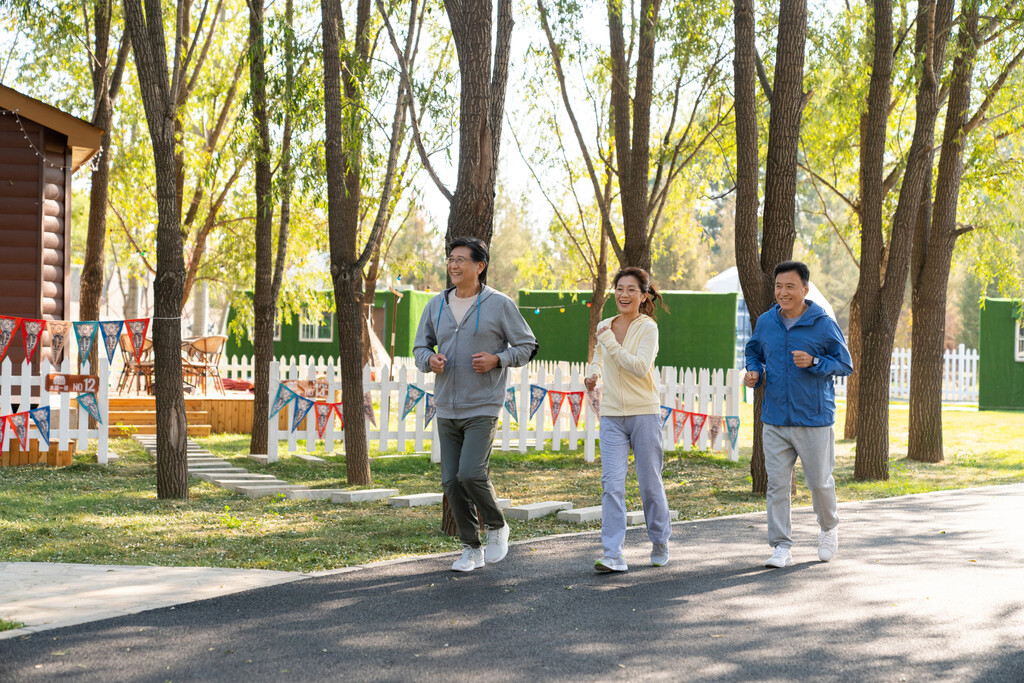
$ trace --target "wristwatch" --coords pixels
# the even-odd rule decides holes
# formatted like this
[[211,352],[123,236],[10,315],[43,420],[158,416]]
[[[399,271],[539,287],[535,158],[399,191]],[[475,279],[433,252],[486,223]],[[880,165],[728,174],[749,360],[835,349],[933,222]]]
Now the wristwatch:
[[818,357],[813,357],[812,360],[812,364],[813,366],[817,366],[819,364],[820,358]]

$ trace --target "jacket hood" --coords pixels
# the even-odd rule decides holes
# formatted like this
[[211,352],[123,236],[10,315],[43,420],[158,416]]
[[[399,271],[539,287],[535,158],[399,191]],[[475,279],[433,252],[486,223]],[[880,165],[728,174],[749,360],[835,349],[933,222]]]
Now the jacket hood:
[[[481,286],[481,290],[477,295],[477,301],[470,310],[475,309],[474,335],[479,330],[480,310],[484,302],[488,300],[497,290],[494,289],[485,284]],[[439,326],[441,313],[446,305],[450,305],[448,300],[450,295],[457,287],[453,286],[444,290],[441,297],[441,304],[438,309],[437,322]]]
[[[796,323],[796,325],[811,325],[818,319],[822,317],[829,317],[824,308],[810,299],[803,300],[808,307]],[[770,309],[774,314],[775,317],[781,325],[782,323],[781,306],[777,303]]]

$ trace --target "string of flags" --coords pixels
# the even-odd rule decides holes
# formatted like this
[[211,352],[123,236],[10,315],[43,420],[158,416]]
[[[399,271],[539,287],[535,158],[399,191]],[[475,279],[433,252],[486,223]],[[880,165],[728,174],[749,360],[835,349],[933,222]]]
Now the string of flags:
[[[675,441],[680,441],[685,424],[690,423],[692,437],[695,442],[707,424],[711,450],[716,450],[719,438],[724,430],[730,446],[735,448],[739,434],[740,420],[739,416],[708,415],[661,405],[661,424],[663,429],[671,416]],[[290,430],[295,431],[312,408],[315,412],[317,433],[321,439],[333,414],[339,418],[344,430],[344,420],[341,408],[342,402],[334,403],[315,401],[300,395],[283,382],[279,386],[269,412],[271,419],[291,402],[296,402]],[[532,419],[547,397],[553,420],[557,420],[563,405],[568,402],[574,421],[578,427],[584,399],[589,400],[594,414],[600,414],[601,386],[591,391],[557,391],[531,383],[529,419]],[[413,384],[408,384],[401,414],[401,421],[405,420],[409,414],[421,401],[425,401],[424,426],[428,428],[436,413],[433,394]],[[518,420],[516,390],[515,386],[507,388],[504,406],[512,418]],[[366,392],[363,397],[364,415],[376,428],[377,424],[370,393]]]
[[30,422],[34,423],[41,437],[49,448],[50,438],[50,406],[45,406],[36,409],[3,416],[0,420],[0,444],[6,444],[6,429],[9,424],[23,451],[28,449],[28,434]]
[[680,441],[684,427],[689,421],[693,442],[698,439],[705,425],[708,424],[710,445],[711,450],[717,450],[717,442],[724,426],[731,447],[735,449],[739,433],[740,417],[734,416],[708,415],[660,405],[660,412],[663,429],[670,416],[672,420],[674,441]]
[[21,331],[26,360],[31,363],[44,331],[49,331],[53,363],[58,365],[63,358],[68,341],[69,332],[73,329],[78,345],[80,358],[88,358],[97,335],[101,337],[109,363],[113,363],[123,330],[128,334],[136,360],[140,361],[151,318],[99,321],[65,321],[43,320],[0,315],[0,362],[4,358],[16,334]]

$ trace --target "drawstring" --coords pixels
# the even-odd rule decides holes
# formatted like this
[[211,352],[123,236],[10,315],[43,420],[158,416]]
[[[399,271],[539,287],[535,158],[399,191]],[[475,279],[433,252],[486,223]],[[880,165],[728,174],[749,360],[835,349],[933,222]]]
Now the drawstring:
[[481,290],[478,294],[475,329],[474,330],[474,335],[477,333],[479,326],[480,307],[481,297],[483,288],[481,285]]
[[[479,327],[480,309],[483,286],[481,286],[481,290],[478,294],[477,303],[476,320],[475,324],[474,335],[478,332]],[[435,324],[435,329],[436,331],[439,327],[440,318],[449,292],[447,291],[442,294],[442,303],[439,309],[437,320]]]

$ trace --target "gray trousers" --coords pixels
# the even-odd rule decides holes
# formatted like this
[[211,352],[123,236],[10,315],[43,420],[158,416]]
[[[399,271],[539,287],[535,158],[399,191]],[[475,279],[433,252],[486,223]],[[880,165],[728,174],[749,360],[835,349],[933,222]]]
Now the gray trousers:
[[489,462],[496,430],[497,417],[477,416],[463,419],[437,418],[440,447],[442,486],[463,544],[476,548],[480,546],[478,510],[486,527],[494,529],[505,526],[505,519],[497,501],[497,496],[489,477]]
[[618,558],[622,556],[626,525],[625,484],[628,467],[628,457],[631,446],[634,454],[634,464],[643,505],[648,535],[652,543],[667,543],[671,533],[670,513],[661,474],[663,466],[663,448],[660,416],[653,414],[621,417],[600,417],[600,440],[602,475],[602,544],[605,557]]
[[821,531],[828,531],[837,526],[839,522],[834,480],[832,474],[835,464],[835,445],[834,430],[832,426],[820,427],[779,426],[763,424],[763,439],[767,477],[767,519],[769,544],[773,547],[792,548],[791,499],[792,478],[797,457],[800,458],[806,484],[812,495],[812,504]]

